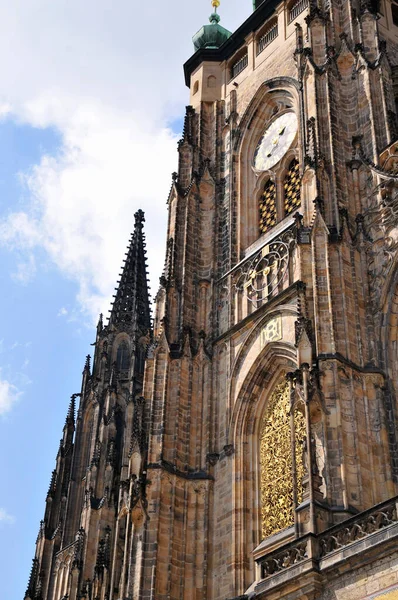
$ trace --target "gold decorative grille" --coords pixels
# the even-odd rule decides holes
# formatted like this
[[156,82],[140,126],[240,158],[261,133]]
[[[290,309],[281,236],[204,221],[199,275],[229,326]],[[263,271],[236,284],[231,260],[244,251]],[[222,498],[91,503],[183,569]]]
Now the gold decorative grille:
[[[260,469],[261,503],[262,536],[267,537],[287,527],[291,526],[294,522],[291,437],[290,426],[290,404],[288,382],[282,382],[276,387],[271,395],[266,413],[261,424],[260,435]],[[303,452],[305,436],[305,423],[303,414],[296,409],[295,414],[295,435],[298,503],[302,501],[302,482],[304,475],[304,469]]]
[[289,214],[293,211],[300,206],[301,202],[300,193],[301,184],[301,180],[299,172],[299,164],[297,160],[293,159],[290,164],[288,172],[285,178],[284,185],[284,207],[285,215]]
[[263,194],[260,199],[259,206],[259,223],[260,235],[266,232],[276,224],[276,204],[275,200],[276,196],[276,191],[275,184],[272,180],[268,180],[265,185]]

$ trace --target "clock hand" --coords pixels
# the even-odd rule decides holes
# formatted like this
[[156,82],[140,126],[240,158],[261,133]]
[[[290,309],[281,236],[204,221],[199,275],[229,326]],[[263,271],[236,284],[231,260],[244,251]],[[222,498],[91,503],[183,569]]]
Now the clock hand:
[[267,155],[268,158],[272,156],[273,152],[276,150],[279,145],[279,138],[275,138],[272,143],[272,147],[273,146],[271,150]]

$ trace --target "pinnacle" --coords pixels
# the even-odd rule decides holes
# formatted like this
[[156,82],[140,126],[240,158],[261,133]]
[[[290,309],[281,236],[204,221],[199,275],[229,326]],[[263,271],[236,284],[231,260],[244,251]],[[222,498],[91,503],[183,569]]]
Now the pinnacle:
[[56,481],[57,475],[57,471],[53,469],[50,482],[47,494],[47,498],[48,497],[54,492],[55,488]]
[[37,558],[35,557],[32,561],[32,565],[27,589],[25,593],[25,597],[26,599],[34,596],[35,595],[36,587],[36,579],[38,574],[39,562]]
[[91,363],[91,356],[89,355],[87,355],[86,358],[84,369],[89,371],[90,373]]
[[143,224],[143,222],[145,222],[144,212],[140,209],[135,213],[134,218],[135,216],[135,224]]
[[149,330],[151,324],[149,302],[148,287],[146,265],[145,237],[143,231],[143,224],[145,220],[144,213],[141,209],[134,214],[134,227],[123,263],[122,271],[119,276],[116,292],[113,296],[114,300],[110,312],[109,323],[117,326],[123,323],[124,325],[128,324],[134,329],[140,329],[143,333]]
[[[66,418],[65,425],[66,426],[70,425],[74,425],[75,417],[75,404],[76,394],[72,394]],[[86,366],[87,364],[87,358],[86,360]]]

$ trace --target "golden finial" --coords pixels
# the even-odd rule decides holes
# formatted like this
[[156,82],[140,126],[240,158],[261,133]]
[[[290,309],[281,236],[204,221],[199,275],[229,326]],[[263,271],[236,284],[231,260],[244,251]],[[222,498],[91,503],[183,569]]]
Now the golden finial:
[[220,5],[220,0],[212,0],[212,2],[211,3],[215,11],[216,13],[217,11],[217,9]]

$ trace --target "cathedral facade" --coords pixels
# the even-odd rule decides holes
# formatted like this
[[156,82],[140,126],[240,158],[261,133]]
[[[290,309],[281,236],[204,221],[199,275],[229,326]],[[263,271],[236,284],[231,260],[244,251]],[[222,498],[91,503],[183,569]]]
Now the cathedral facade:
[[80,394],[72,396],[47,497],[25,600],[354,600],[398,597],[398,4],[391,0],[254,0],[253,12],[234,34],[219,25],[218,0],[213,0],[214,13],[193,38],[195,52],[183,68],[191,96],[178,149],[179,161],[168,198],[168,230],[165,263],[152,324],[148,298],[143,213],[138,211],[108,324],[98,323],[93,364],[87,356]]

